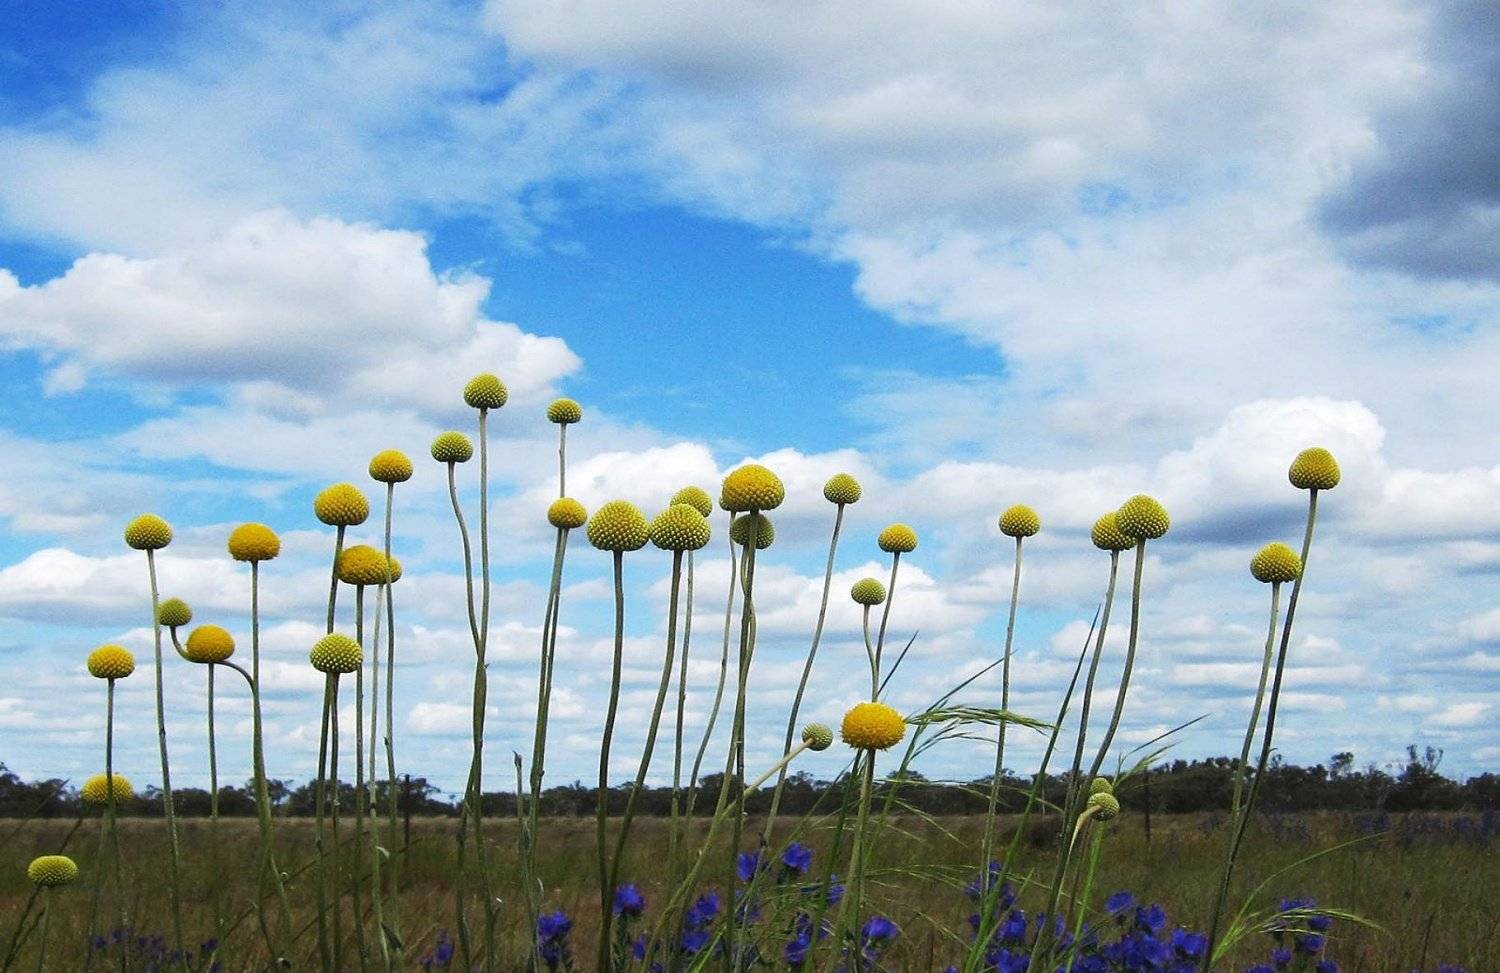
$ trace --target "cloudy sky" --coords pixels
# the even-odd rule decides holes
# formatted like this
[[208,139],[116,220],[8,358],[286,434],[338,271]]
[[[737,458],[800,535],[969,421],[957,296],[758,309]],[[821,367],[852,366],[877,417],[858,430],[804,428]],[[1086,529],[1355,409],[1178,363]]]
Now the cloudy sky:
[[[570,438],[571,490],[590,507],[620,495],[654,512],[679,485],[707,486],[747,458],[770,464],[789,485],[775,546],[758,567],[761,645],[752,682],[752,765],[771,760],[814,621],[832,511],[818,487],[840,469],[862,478],[866,498],[849,512],[809,714],[832,722],[857,697],[862,651],[847,585],[886,566],[873,540],[885,522],[911,522],[923,543],[902,565],[893,631],[918,636],[891,700],[913,710],[999,655],[1012,559],[995,516],[1014,501],[1038,507],[1045,531],[1028,545],[1015,664],[1016,709],[1050,716],[1104,584],[1108,560],[1086,542],[1093,518],[1143,489],[1170,506],[1175,527],[1149,557],[1141,660],[1122,738],[1129,746],[1206,713],[1175,745],[1184,758],[1233,750],[1250,706],[1268,597],[1246,568],[1261,543],[1297,539],[1305,497],[1285,482],[1286,463],[1308,444],[1332,448],[1346,475],[1326,501],[1295,642],[1280,744],[1289,760],[1394,761],[1408,742],[1445,748],[1444,769],[1465,775],[1500,765],[1500,429],[1494,421],[1500,330],[1500,15],[1486,2],[1205,3],[1068,10],[972,2],[672,4],[657,0],[224,7],[127,2],[99,9],[21,0],[0,43],[0,440],[0,760],[22,775],[74,777],[102,769],[103,690],[82,663],[100,641],[150,649],[145,564],[119,541],[124,521],[152,509],[175,523],[178,540],[160,558],[164,589],[248,640],[248,576],[222,550],[234,523],[259,519],[282,531],[287,551],[264,572],[271,773],[305,780],[315,762],[319,680],[305,660],[319,623],[331,536],[310,514],[314,492],[335,479],[364,483],[368,456],[394,446],[418,459],[417,476],[397,490],[398,754],[402,767],[454,788],[466,771],[470,660],[452,512],[426,443],[443,428],[473,429],[458,390],[477,371],[500,373],[513,395],[493,423],[495,568],[489,788],[507,787],[509,750],[528,748],[550,537],[541,514],[556,485],[549,397],[570,394],[587,412]],[[568,560],[550,780],[588,779],[595,758],[609,647],[608,559],[576,538]],[[628,556],[627,726],[616,748],[618,779],[632,771],[663,648],[667,556],[648,550]],[[717,667],[726,567],[718,541],[700,560],[689,722],[701,728]],[[206,783],[204,671],[167,658],[175,775]],[[119,765],[141,783],[155,779],[150,665],[121,687]],[[248,705],[232,683],[222,692],[224,776],[248,775]],[[984,753],[954,744],[922,766],[932,775],[980,776]],[[1011,766],[1033,767],[1040,747],[1023,734]],[[1125,641],[1118,627],[1104,669],[1114,679]],[[833,752],[805,762],[815,774],[839,769]],[[472,523],[476,469],[460,468]],[[993,702],[993,679],[964,698]]]

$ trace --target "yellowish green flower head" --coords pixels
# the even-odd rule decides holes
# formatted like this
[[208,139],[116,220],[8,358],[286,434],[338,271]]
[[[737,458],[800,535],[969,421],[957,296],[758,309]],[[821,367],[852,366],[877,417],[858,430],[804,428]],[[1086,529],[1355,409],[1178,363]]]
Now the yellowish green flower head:
[[158,550],[167,546],[173,538],[172,528],[164,519],[156,515],[147,513],[138,516],[127,525],[124,531],[124,540],[129,547],[138,550]]
[[1333,456],[1327,449],[1320,447],[1311,447],[1300,452],[1291,465],[1288,474],[1290,482],[1299,489],[1316,490],[1329,490],[1337,486],[1341,478],[1341,469]]
[[829,502],[839,505],[847,505],[856,503],[862,497],[862,487],[851,474],[841,472],[836,474],[827,481],[823,488],[823,494]]
[[1091,781],[1090,790],[1090,794],[1105,793],[1113,793],[1113,785],[1109,779],[1102,777],[1096,777]]
[[133,655],[128,649],[116,644],[105,644],[99,646],[90,653],[87,660],[87,667],[90,675],[102,679],[118,679],[128,677],[135,669],[135,661]]
[[369,503],[364,494],[356,487],[349,483],[336,483],[326,488],[317,495],[314,501],[314,513],[320,521],[330,526],[356,526],[363,523],[369,515]]
[[916,533],[910,526],[900,523],[894,523],[883,529],[878,537],[878,544],[881,550],[888,553],[910,553],[918,547],[918,537]]
[[1122,534],[1136,541],[1159,538],[1167,532],[1170,526],[1170,518],[1164,506],[1150,496],[1139,494],[1125,501],[1116,512],[1116,526]]
[[848,745],[856,749],[875,750],[885,750],[899,743],[905,734],[906,723],[898,712],[886,704],[877,702],[861,702],[852,707],[844,716],[841,727],[841,739]]
[[832,745],[834,737],[831,728],[824,724],[816,723],[810,723],[803,727],[801,734],[801,740],[812,750],[816,752],[824,751]]
[[431,454],[435,460],[443,463],[452,464],[467,462],[473,456],[474,448],[471,440],[461,432],[448,431],[438,435],[433,441],[430,448]]
[[1003,511],[998,522],[1002,533],[1012,538],[1024,538],[1033,536],[1040,531],[1041,524],[1040,517],[1033,508],[1023,504],[1015,504]]
[[884,584],[875,578],[867,577],[855,582],[850,591],[851,597],[855,603],[867,607],[879,605],[885,601],[887,593]]
[[685,503],[674,503],[661,512],[650,525],[649,534],[651,542],[660,549],[671,551],[694,551],[705,547],[711,538],[711,528],[707,519],[694,507]]
[[1256,580],[1265,583],[1282,583],[1295,581],[1301,574],[1302,567],[1299,555],[1286,544],[1277,541],[1264,546],[1253,557],[1250,564],[1251,573]]
[[769,517],[764,514],[759,514],[752,518],[750,515],[739,515],[732,520],[730,528],[730,537],[733,542],[743,547],[749,543],[751,536],[751,519],[756,521],[755,538],[755,550],[763,550],[769,548],[775,541],[775,529]]
[[113,800],[117,805],[133,799],[134,791],[130,781],[119,773],[111,774],[100,773],[89,777],[80,789],[80,796],[87,803],[97,806],[107,806],[111,801],[111,791],[113,791]]
[[410,479],[414,471],[412,461],[401,451],[394,449],[387,449],[378,453],[371,459],[368,469],[369,475],[376,481],[389,484],[404,482]]
[[328,674],[346,674],[358,670],[362,664],[362,649],[356,641],[340,633],[331,633],[320,638],[313,646],[310,652],[310,661],[315,669]]
[[233,654],[235,647],[234,639],[229,632],[220,626],[205,624],[197,627],[190,632],[184,646],[184,653],[189,660],[198,663],[217,663],[225,661]]
[[612,500],[599,507],[587,523],[586,535],[590,543],[597,549],[614,552],[636,551],[649,541],[649,526],[643,514],[635,505],[625,500]]
[[704,517],[708,517],[712,514],[713,508],[712,501],[706,491],[699,487],[690,485],[678,490],[671,498],[671,504],[685,503],[693,507]]
[[1127,536],[1119,529],[1116,512],[1112,511],[1098,518],[1093,526],[1091,533],[1092,543],[1099,549],[1110,552],[1120,552],[1134,547],[1136,543],[1134,539]]
[[463,397],[466,404],[479,410],[498,409],[504,406],[508,399],[508,391],[504,383],[495,374],[483,373],[472,378],[464,388]]
[[258,523],[247,523],[238,526],[231,533],[227,542],[228,551],[235,560],[245,562],[258,562],[273,559],[279,555],[281,543],[277,534],[266,525]]
[[585,506],[575,498],[563,497],[552,502],[548,508],[547,515],[548,522],[555,528],[570,530],[583,526],[587,521],[588,516]]
[[64,855],[43,855],[32,860],[27,868],[27,877],[36,886],[43,888],[53,888],[69,885],[77,879],[79,872],[77,865],[72,859]]
[[1087,802],[1087,807],[1094,810],[1093,816],[1096,820],[1103,821],[1111,820],[1119,814],[1121,806],[1117,798],[1111,792],[1098,792],[1091,794]]
[[720,506],[727,511],[734,513],[773,510],[784,501],[785,491],[783,483],[775,473],[760,464],[747,464],[734,470],[725,477],[721,490]]
[[401,579],[403,571],[401,563],[398,558],[393,556],[389,558],[390,575],[388,580],[391,584]]
[[157,609],[157,620],[160,625],[171,628],[176,628],[184,626],[190,623],[193,616],[191,609],[186,602],[179,598],[173,597],[160,602]]
[[554,400],[548,407],[546,411],[547,419],[554,424],[565,425],[573,424],[582,420],[582,410],[580,404],[571,398],[562,397]]
[[383,553],[370,545],[354,545],[342,550],[339,555],[336,572],[340,581],[353,586],[364,586],[379,585],[385,583],[389,575],[393,581],[398,572],[398,568],[386,559]]

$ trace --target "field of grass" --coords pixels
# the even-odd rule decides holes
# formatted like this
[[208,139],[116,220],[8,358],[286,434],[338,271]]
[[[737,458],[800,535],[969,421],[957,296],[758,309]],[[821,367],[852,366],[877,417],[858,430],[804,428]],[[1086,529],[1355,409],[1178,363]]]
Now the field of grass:
[[[1338,921],[1329,933],[1329,953],[1346,973],[1431,970],[1442,960],[1473,972],[1500,969],[1500,837],[1456,834],[1443,818],[1429,815],[1410,823],[1393,816],[1389,832],[1365,836],[1342,814],[1258,821],[1237,874],[1232,906],[1264,879],[1320,850],[1360,840],[1274,877],[1263,894],[1268,905],[1293,894],[1365,916],[1379,929]],[[880,838],[875,857],[873,903],[903,929],[885,960],[887,969],[937,971],[959,957],[970,906],[962,888],[977,872],[979,818],[940,819],[894,818]],[[1143,902],[1160,902],[1173,923],[1202,929],[1209,913],[1224,842],[1222,817],[1156,816],[1149,844],[1139,818],[1120,817],[1105,840],[1093,906],[1115,891],[1129,889]],[[253,820],[225,819],[215,827],[205,820],[180,821],[189,940],[219,939],[223,970],[262,969],[267,957],[249,905],[254,894],[255,828]],[[407,944],[405,968],[417,969],[441,932],[453,930],[454,906],[451,876],[456,820],[417,819],[411,825],[411,847],[402,876],[401,923]],[[593,820],[570,818],[544,821],[539,859],[547,909],[563,908],[576,920],[571,942],[578,969],[590,969],[597,926]],[[137,932],[168,934],[166,831],[158,820],[122,820],[129,915]],[[98,822],[88,819],[67,844],[84,873],[78,883],[55,896],[48,969],[84,970]],[[23,866],[33,855],[56,851],[74,822],[53,820],[6,824],[5,867],[0,869],[0,934],[9,942],[29,892]],[[493,822],[491,853],[506,969],[524,969],[527,924],[516,884],[513,822]],[[622,878],[637,883],[646,896],[648,922],[664,893],[665,822],[639,820]],[[1057,823],[1034,820],[1023,837],[1017,866],[1022,877],[1033,871],[1046,884]],[[302,819],[277,822],[278,849],[289,872],[312,859],[312,823]],[[1228,970],[1268,961],[1271,937],[1259,934],[1241,944]],[[310,875],[295,878],[290,892],[299,923],[309,926],[314,915]],[[814,873],[822,866],[828,834],[813,831],[797,836],[815,850]],[[317,968],[315,935],[306,927],[298,944],[310,968]],[[29,943],[14,968],[35,969],[36,957]],[[726,849],[715,849],[714,880],[723,881]],[[1036,895],[1023,891],[1020,905],[1036,909]],[[113,918],[115,908],[106,894],[103,913]]]

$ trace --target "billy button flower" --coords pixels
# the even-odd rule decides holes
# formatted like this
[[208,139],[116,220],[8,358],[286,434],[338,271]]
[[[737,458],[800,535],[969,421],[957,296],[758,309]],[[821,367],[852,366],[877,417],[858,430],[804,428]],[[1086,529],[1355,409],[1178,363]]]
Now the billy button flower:
[[581,405],[571,398],[561,397],[552,401],[547,408],[546,415],[549,422],[560,425],[574,424],[580,422],[583,415]]
[[172,528],[164,519],[156,515],[147,513],[139,516],[129,522],[123,533],[126,544],[133,549],[147,551],[159,550],[168,546],[173,537]]
[[258,523],[246,523],[234,528],[227,541],[227,549],[232,558],[237,561],[253,563],[267,561],[277,557],[281,549],[281,542],[276,532],[266,525]]
[[865,868],[865,841],[874,777],[875,754],[879,751],[889,749],[901,741],[906,731],[905,719],[894,709],[882,702],[860,702],[845,713],[839,734],[845,743],[858,751],[855,772],[859,773],[861,781],[858,815],[847,873],[849,877],[846,897],[840,902],[836,929],[841,940],[849,914],[857,918],[862,905]]
[[[107,847],[113,850],[115,896],[123,923],[124,903],[121,854],[115,824],[115,801],[111,801],[109,782],[114,781],[116,791],[123,782],[126,792],[123,800],[131,796],[128,782],[113,773],[113,741],[115,680],[130,676],[136,667],[134,657],[126,648],[114,644],[105,644],[94,649],[88,656],[87,667],[91,676],[107,680],[106,701],[105,774],[90,778],[85,784],[82,792],[85,800],[105,805],[106,813],[100,827],[95,886],[88,926],[90,932],[97,927],[99,891],[102,887],[102,871]],[[91,800],[103,786],[103,802]]]
[[910,553],[918,547],[918,537],[915,531],[906,524],[894,523],[883,529],[879,535],[877,541],[878,545],[882,551],[895,554]]
[[1041,525],[1040,517],[1034,509],[1024,504],[1015,504],[1003,511],[999,519],[999,527],[1004,535],[1018,539],[1033,536],[1039,532]]
[[566,435],[568,426],[580,422],[583,414],[581,406],[574,400],[566,397],[556,399],[547,407],[546,414],[548,421],[558,426],[559,436],[558,458],[559,480],[559,496],[566,496]]
[[340,554],[337,567],[339,580],[356,587],[370,586],[384,584],[389,575],[393,581],[398,574],[397,561],[393,558],[388,559],[381,551],[369,545],[354,545],[343,550]]
[[1294,581],[1301,573],[1301,559],[1287,544],[1275,542],[1263,546],[1251,560],[1250,569],[1255,580],[1265,583],[1277,584]]
[[346,674],[356,671],[362,663],[362,649],[356,641],[340,633],[330,633],[317,640],[312,647],[309,654],[309,661],[316,670],[330,675]]
[[1091,530],[1091,541],[1095,547],[1106,552],[1115,553],[1131,549],[1135,546],[1135,540],[1122,532],[1118,526],[1117,511],[1110,511],[1097,519]]
[[862,495],[862,488],[858,481],[850,474],[841,472],[836,474],[826,481],[823,488],[823,494],[826,500],[837,505],[847,505],[857,503]]
[[430,446],[430,453],[435,460],[447,464],[465,463],[472,458],[474,450],[472,442],[463,432],[447,431],[435,437]]
[[[687,672],[691,642],[694,586],[695,552],[689,549],[686,560],[686,574],[687,580],[682,647],[679,657],[679,673],[673,753],[673,781],[670,808],[667,869],[671,881],[678,878],[678,855],[681,836],[682,788]],[[698,486],[688,485],[676,491],[671,498],[670,506],[687,505],[704,518],[710,517],[713,512],[713,502],[707,492]],[[717,717],[718,703],[722,698],[721,693],[716,693],[712,716]],[[731,591],[733,583],[733,570],[731,570]]]
[[90,674],[96,678],[112,680],[128,677],[135,671],[135,661],[132,653],[123,647],[115,644],[104,644],[93,650],[88,656],[87,667]]
[[190,606],[180,598],[173,597],[161,601],[157,610],[157,618],[160,625],[173,629],[183,627],[191,622],[193,615]]
[[472,378],[466,385],[463,391],[463,398],[466,404],[473,408],[481,410],[499,409],[505,405],[508,400],[508,390],[503,381],[493,374],[483,373]]
[[743,548],[751,541],[751,520],[755,521],[756,526],[754,540],[756,551],[768,549],[775,541],[775,528],[768,516],[761,514],[755,517],[745,516],[735,517],[730,526],[730,539]]
[[705,516],[696,508],[686,503],[674,503],[658,515],[650,525],[649,536],[652,543],[660,549],[676,552],[702,549],[710,541],[711,528]]
[[[37,970],[46,969],[46,955],[51,907],[51,894],[53,889],[70,885],[77,879],[79,871],[75,862],[66,855],[43,855],[32,860],[27,867],[27,877],[43,896],[43,911],[41,920],[40,943]],[[23,912],[18,928],[17,936],[25,923],[26,916]],[[11,948],[15,949],[17,944],[13,942]],[[27,903],[27,913],[31,903]]]
[[841,725],[840,738],[848,745],[856,749],[869,750],[885,750],[894,746],[904,738],[906,727],[905,721],[896,710],[886,704],[877,702],[860,702],[846,712]]
[[[336,904],[340,894],[337,878],[341,873],[338,827],[339,803],[336,796],[339,792],[338,773],[338,685],[340,675],[358,671],[362,664],[362,650],[357,641],[340,633],[328,633],[315,642],[309,651],[309,661],[316,670],[325,673],[325,688],[321,721],[315,797],[315,828],[318,870],[315,885],[318,913],[321,918],[327,911],[327,892],[331,885]],[[330,804],[330,786],[332,796],[332,843],[324,841],[325,818]],[[335,908],[332,939],[336,951],[340,936],[339,910]],[[320,953],[326,945],[327,930],[320,928]]]
[[1322,447],[1310,447],[1300,452],[1289,467],[1288,479],[1295,488],[1309,490],[1329,490],[1337,487],[1341,479],[1341,471],[1338,463],[1330,451]]
[[690,505],[706,518],[711,515],[713,508],[712,501],[707,492],[698,486],[689,485],[678,490],[672,497],[670,501],[672,505],[683,503]]
[[599,507],[588,521],[586,533],[589,541],[596,549],[618,553],[638,550],[646,544],[650,537],[649,525],[644,516],[635,505],[625,500],[612,500]]
[[801,740],[813,751],[820,752],[829,748],[833,742],[833,732],[827,725],[819,723],[810,723],[803,727],[801,734]]
[[894,597],[901,554],[914,552],[918,545],[918,535],[911,527],[903,523],[892,523],[878,534],[877,543],[881,550],[892,555],[890,576],[886,589],[886,598],[871,658],[872,676],[872,697],[878,695],[883,647]]
[[587,511],[583,504],[575,499],[566,496],[552,502],[547,511],[547,517],[549,524],[558,529],[569,530],[584,526],[588,519]]
[[779,477],[769,469],[759,464],[746,464],[730,472],[724,479],[721,489],[720,506],[731,513],[772,510],[780,506],[785,496],[785,488]]
[[323,524],[338,527],[358,526],[367,519],[370,511],[368,500],[358,488],[349,483],[336,483],[326,488],[314,498],[314,513]]
[[369,462],[368,472],[372,479],[382,483],[389,484],[404,482],[410,479],[414,471],[412,461],[402,452],[395,449],[387,449],[376,454]]
[[884,603],[886,596],[885,586],[875,578],[867,577],[855,582],[850,591],[852,600],[856,603],[867,608]]
[[184,657],[193,662],[203,664],[211,664],[223,662],[231,657],[235,648],[234,639],[228,631],[217,625],[205,624],[197,627],[189,633],[183,651]]
[[108,806],[112,798],[117,804],[133,799],[134,791],[130,781],[121,774],[100,773],[88,778],[80,789],[80,797],[87,803],[97,806]]

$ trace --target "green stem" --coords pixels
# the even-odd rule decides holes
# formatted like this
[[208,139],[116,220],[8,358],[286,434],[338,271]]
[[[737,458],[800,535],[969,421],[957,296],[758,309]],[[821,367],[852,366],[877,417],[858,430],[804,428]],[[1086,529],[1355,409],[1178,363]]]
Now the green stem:
[[210,803],[211,865],[215,874],[213,897],[213,919],[216,939],[222,940],[224,933],[224,920],[222,908],[223,889],[219,879],[219,857],[222,841],[219,832],[219,791],[217,769],[217,754],[215,724],[215,675],[216,665],[210,663],[207,667],[207,719],[210,767]]
[[[538,693],[530,777],[529,804],[525,827],[520,830],[522,875],[525,891],[529,928],[534,931],[540,912],[540,888],[536,879],[535,856],[539,825],[539,807],[543,785],[547,726],[550,707],[551,681],[554,642],[560,606],[561,581],[568,534],[567,528],[558,527],[556,535],[553,566],[543,624],[539,666]],[[528,935],[533,967],[539,970],[543,967],[536,935]]]
[[[1007,725],[1002,719],[997,728],[997,742],[995,764],[990,784],[987,809],[982,840],[980,870],[981,880],[988,875],[988,864],[991,858],[994,838],[994,826],[1002,777]],[[1012,584],[1005,643],[1002,658],[1002,679],[1001,710],[1009,710],[1009,701],[1011,660],[1022,563],[1022,537],[1016,537]]]
[[171,785],[164,703],[163,662],[161,627],[158,617],[159,605],[159,594],[153,550],[146,550],[150,586],[155,666],[155,684],[159,750],[163,783],[163,804],[169,839],[169,886],[174,935],[181,951],[183,969],[187,970],[187,953],[181,906],[180,853],[176,822],[173,793]]
[[606,832],[609,797],[608,776],[608,764],[619,697],[622,670],[624,620],[623,551],[615,550],[613,556],[615,612],[614,645],[612,663],[610,691],[602,737],[598,773],[596,831],[601,929],[598,948],[598,973],[610,973],[612,962],[610,952],[610,931],[612,920],[610,877],[606,859]]
[[[387,628],[386,643],[387,659],[385,748],[388,780],[387,801],[388,822],[386,839],[388,847],[395,846],[398,823],[397,775],[394,751],[394,651],[395,647],[393,589],[389,583],[386,587],[386,616]],[[400,886],[399,882],[401,857],[393,852],[390,857],[390,872],[389,883],[391,894],[388,915],[388,926],[385,937],[394,951],[393,962],[401,960],[402,942],[400,931]]]
[[[755,540],[759,535],[760,512],[751,509],[746,516],[751,517],[742,562],[742,598],[736,705],[732,726],[729,766],[726,770],[724,783],[727,787],[731,779],[738,785],[741,802],[749,800],[745,788],[745,731],[749,673],[754,647],[755,620],[753,594],[756,548]],[[737,921],[732,909],[734,882],[737,872],[737,857],[742,840],[743,814],[734,816],[730,853],[727,857],[728,870],[724,902],[729,904],[726,964],[737,964]]]
[[37,965],[36,969],[37,973],[42,973],[45,969],[45,962],[52,905],[52,889],[48,888],[44,890],[41,923],[41,931]]
[[1146,543],[1143,538],[1136,544],[1131,604],[1130,628],[1123,671],[1110,723],[1090,768],[1088,779],[1092,780],[1099,773],[1119,726],[1128,691],[1137,647],[1140,621],[1141,590]]
[[327,920],[328,859],[325,838],[329,710],[336,676],[330,673],[325,675],[324,697],[320,725],[317,782],[315,790],[315,845],[317,852],[317,872],[315,886],[317,913],[316,919],[321,967],[325,970],[334,969]]
[[[727,679],[729,645],[737,585],[737,554],[734,542],[731,538],[728,542],[729,550],[728,592],[724,617],[719,677],[704,734],[700,741],[691,773],[685,811],[684,828],[685,833],[691,828],[697,796],[700,771],[721,707]],[[731,514],[731,528],[734,519]]]
[[874,766],[875,750],[864,750],[861,755],[863,766],[858,769],[861,781],[856,828],[852,841],[849,861],[845,894],[840,902],[834,925],[835,943],[846,942],[848,925],[851,918],[855,927],[854,939],[850,946],[850,955],[858,957],[860,950],[858,939],[858,919],[863,903],[864,859],[865,851],[864,842],[874,778]]
[[877,701],[879,690],[879,665],[877,661],[874,648],[870,638],[869,624],[870,606],[865,604],[863,611],[862,629],[864,645],[867,655],[867,659],[870,672],[871,690],[870,701]]
[[[475,810],[474,790],[476,773],[472,757],[470,771],[460,812],[457,836],[457,856],[454,887],[458,947],[463,969],[473,969],[472,950],[467,919],[467,874],[468,866],[465,845],[468,823]],[[460,536],[464,559],[467,616],[477,659],[480,655],[481,637],[475,606],[472,549],[469,535],[458,496],[455,475],[455,463],[451,462],[447,464],[447,479],[451,503]],[[475,695],[477,700],[480,679],[482,675],[482,665],[476,660]]]
[[486,969],[495,969],[495,935],[496,913],[483,831],[483,778],[482,767],[484,726],[487,702],[487,676],[486,663],[491,594],[488,516],[488,484],[487,409],[480,409],[478,420],[480,470],[480,509],[481,601],[476,687],[476,717],[474,767],[475,804],[473,818],[476,840],[476,860],[480,873],[480,884],[484,893]]
[[258,600],[259,562],[251,561],[251,640],[252,658],[251,691],[252,713],[252,760],[255,785],[258,827],[260,834],[260,859],[259,874],[262,880],[269,870],[278,901],[281,944],[272,948],[277,958],[277,966],[290,967],[292,922],[285,884],[274,857],[270,803],[265,768],[263,724],[260,691],[260,658]]
[[[358,964],[362,972],[368,969],[368,952],[364,932],[364,914],[361,891],[364,878],[365,808],[364,724],[364,666],[362,657],[360,667],[356,670],[355,743],[355,786],[353,791],[355,823],[352,855],[353,859],[351,891],[354,943]],[[356,641],[360,645],[362,654],[365,646],[364,631],[364,593],[366,585],[356,585],[355,594]]]
[[1076,814],[1088,783],[1080,778],[1091,709],[1091,700],[1115,594],[1118,573],[1119,551],[1110,551],[1110,571],[1100,620],[1095,638],[1090,665],[1080,709],[1079,728],[1075,745],[1075,751],[1068,778],[1069,787],[1064,808],[1065,820]]
[[1232,798],[1232,819],[1237,819],[1241,809],[1242,788],[1248,771],[1249,759],[1260,715],[1274,651],[1279,609],[1280,582],[1274,582],[1271,587],[1271,605],[1268,630],[1264,648],[1262,665],[1252,711],[1243,742],[1235,777]]
[[339,757],[339,676],[336,672],[332,677],[328,719],[329,723],[329,780],[332,786],[332,799],[330,813],[330,822],[332,853],[331,871],[333,878],[333,892],[334,902],[332,930],[333,967],[337,970],[342,970],[342,911],[341,907],[343,882],[340,833],[341,789],[338,767]]
[[[1087,905],[1090,899],[1099,860],[1103,834],[1102,828],[1095,828],[1091,840],[1091,847],[1081,895],[1075,896],[1074,903],[1076,915],[1073,939],[1076,944],[1081,940],[1087,913]],[[1076,948],[1069,956],[1066,973],[1071,973],[1076,953]]]
[[883,609],[874,652],[875,668],[877,675],[876,683],[878,688],[878,676],[881,666],[883,646],[885,640],[890,613],[896,590],[897,573],[899,566],[900,552],[896,550],[893,554],[886,600]]
[[687,569],[682,650],[680,654],[674,744],[673,779],[670,809],[669,845],[668,856],[668,883],[675,883],[678,877],[680,846],[683,836],[679,833],[682,790],[683,747],[689,652],[692,621],[694,585],[694,552],[690,550],[687,554]]

